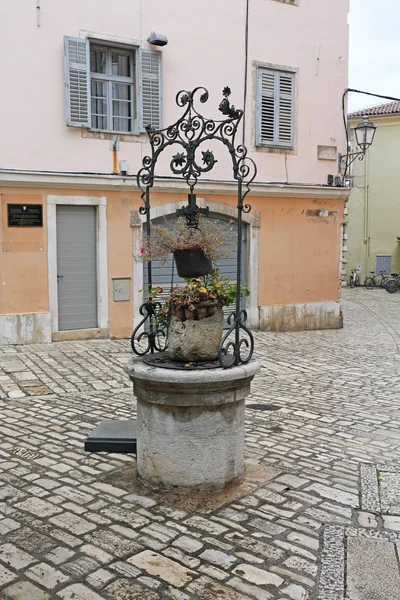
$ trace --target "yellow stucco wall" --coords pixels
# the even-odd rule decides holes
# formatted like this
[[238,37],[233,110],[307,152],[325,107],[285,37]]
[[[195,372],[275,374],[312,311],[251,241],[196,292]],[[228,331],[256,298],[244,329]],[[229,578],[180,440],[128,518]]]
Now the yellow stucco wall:
[[[0,255],[1,283],[1,313],[42,312],[49,310],[48,295],[48,278],[46,204],[46,195],[107,196],[107,244],[109,323],[109,335],[117,337],[129,337],[132,331],[133,313],[133,302],[113,302],[112,278],[132,278],[133,269],[132,227],[130,222],[131,210],[138,210],[141,205],[139,192],[44,189],[2,189],[2,251]],[[344,200],[306,198],[262,197],[250,195],[252,213],[260,213],[259,248],[259,287],[258,306],[285,305],[330,301],[339,301],[339,287],[340,227],[343,221]],[[10,202],[23,203],[43,203],[44,228],[7,228],[6,204]],[[152,198],[152,206],[173,202],[187,203],[187,194],[177,194],[154,192]],[[207,202],[219,202],[236,206],[236,198],[232,196],[208,194],[203,196]],[[131,297],[136,282],[132,281]]]
[[[349,214],[347,219],[346,232],[348,237],[346,244],[348,249],[347,256],[347,273],[358,264],[362,266],[362,282],[365,274],[376,270],[376,261],[377,255],[391,255],[391,272],[400,272],[400,243],[396,241],[400,233],[400,171],[399,166],[400,144],[400,116],[389,117],[370,117],[377,129],[373,143],[368,150],[364,161],[355,161],[352,166],[353,186],[349,202]],[[351,121],[351,127],[355,126],[358,121]]]
[[[272,198],[267,200],[259,199],[253,202],[254,209],[261,212],[259,294],[259,305],[270,305],[294,304],[338,300],[338,264],[340,249],[340,227],[343,217],[343,201],[290,198]],[[320,211],[329,212],[326,217],[317,215]]]
[[[1,217],[0,294],[0,314],[35,312],[43,312],[48,310],[47,263],[47,230],[45,225],[46,221],[46,205],[43,201],[43,195],[38,192],[11,190],[1,194]],[[8,203],[25,204],[43,204],[43,227],[8,227],[7,220],[7,207]]]

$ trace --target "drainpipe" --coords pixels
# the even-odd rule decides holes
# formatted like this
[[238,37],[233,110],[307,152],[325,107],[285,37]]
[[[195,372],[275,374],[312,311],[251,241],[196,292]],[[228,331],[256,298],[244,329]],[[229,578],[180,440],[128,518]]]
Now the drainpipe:
[[366,246],[366,261],[367,269],[366,276],[368,276],[370,272],[370,218],[369,195],[369,153],[367,152],[365,156],[365,165],[364,174],[365,178],[364,185],[364,243]]
[[110,147],[111,150],[113,154],[113,174],[115,175],[119,174],[118,161],[118,155],[119,145],[118,136],[115,136],[111,142]]

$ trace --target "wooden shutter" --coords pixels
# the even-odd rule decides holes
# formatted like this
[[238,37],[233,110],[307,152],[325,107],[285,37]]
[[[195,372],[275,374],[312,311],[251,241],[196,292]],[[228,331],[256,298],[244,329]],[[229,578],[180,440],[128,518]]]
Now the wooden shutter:
[[258,71],[257,108],[257,133],[256,144],[261,145],[280,146],[289,147],[293,146],[293,137],[294,73],[287,72],[282,72],[260,68]]
[[258,127],[257,144],[274,144],[275,140],[275,123],[276,119],[275,115],[276,111],[275,86],[275,72],[263,69],[259,69],[258,86],[258,111],[257,120]]
[[150,124],[154,129],[161,129],[161,101],[162,97],[161,92],[161,53],[156,51],[142,49],[141,54],[141,78],[142,82],[141,89],[141,105],[142,109],[141,130],[143,131],[146,125]]
[[279,72],[278,75],[279,112],[278,123],[278,140],[279,145],[288,146],[293,146],[293,114],[294,80],[294,74]]
[[65,62],[65,80],[66,102],[66,122],[68,126],[79,127],[88,127],[90,123],[90,81],[89,68],[90,64],[89,41],[85,39],[64,36]]

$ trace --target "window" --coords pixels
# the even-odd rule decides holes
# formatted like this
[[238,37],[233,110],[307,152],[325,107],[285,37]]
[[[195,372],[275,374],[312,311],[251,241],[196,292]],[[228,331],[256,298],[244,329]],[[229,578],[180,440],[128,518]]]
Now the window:
[[125,133],[140,133],[148,123],[155,128],[161,128],[161,52],[124,46],[112,46],[84,39],[65,36],[66,121],[68,126],[92,128],[98,130]]
[[294,142],[294,92],[295,74],[291,72],[281,71],[259,67],[257,73],[256,143],[258,145],[274,147],[293,148]]
[[91,128],[121,132],[132,132],[135,109],[134,101],[133,54],[116,49],[101,47],[90,47],[90,73],[91,95]]

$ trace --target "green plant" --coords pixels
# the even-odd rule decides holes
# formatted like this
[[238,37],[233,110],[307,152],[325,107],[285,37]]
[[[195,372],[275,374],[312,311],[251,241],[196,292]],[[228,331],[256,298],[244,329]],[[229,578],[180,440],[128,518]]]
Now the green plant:
[[147,287],[139,291],[144,292],[144,296],[148,304],[147,306],[147,310],[152,310],[153,317],[156,324],[162,327],[168,327],[169,321],[169,310],[167,310],[168,305],[162,297],[160,298],[160,294],[163,294],[163,289],[159,286],[154,287],[146,286]]
[[185,219],[179,218],[171,229],[161,225],[156,225],[151,227],[150,235],[144,234],[142,238],[141,250],[138,259],[145,262],[159,260],[165,264],[170,254],[177,250],[188,248],[201,248],[206,256],[210,259],[215,261],[216,258],[226,258],[230,256],[235,242],[235,238],[233,234],[233,230],[229,225],[221,225],[210,219],[199,215],[198,226],[195,228],[187,226]]
[[[156,316],[157,321],[165,324],[165,320],[171,316],[175,316],[181,320],[200,320],[214,314],[224,306],[232,305],[236,300],[236,293],[237,287],[236,283],[232,283],[227,277],[220,276],[218,269],[214,269],[210,274],[203,277],[185,280],[185,285],[182,287],[175,287],[171,292],[160,310]],[[149,290],[149,296],[154,303],[158,296],[163,293],[163,289],[159,287]],[[242,284],[240,288],[241,295],[248,297],[251,294],[246,284]]]

